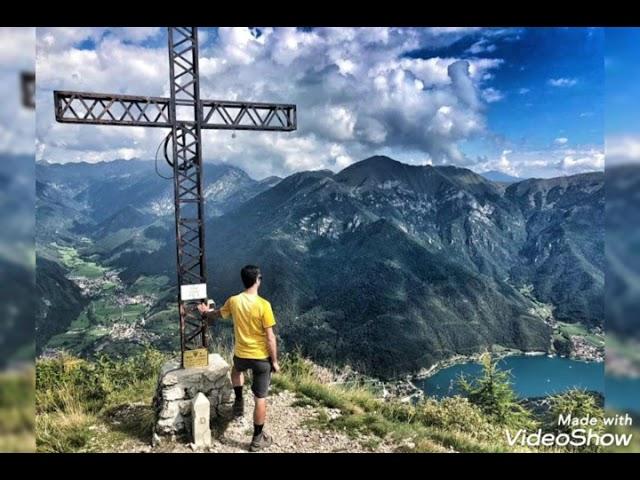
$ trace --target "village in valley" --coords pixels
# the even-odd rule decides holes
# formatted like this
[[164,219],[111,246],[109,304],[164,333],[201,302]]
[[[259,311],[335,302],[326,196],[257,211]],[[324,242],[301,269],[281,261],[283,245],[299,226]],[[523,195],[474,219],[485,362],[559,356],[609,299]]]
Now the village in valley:
[[531,309],[530,313],[541,317],[553,330],[551,342],[551,351],[560,356],[585,361],[604,362],[605,348],[605,342],[604,331],[600,326],[588,327],[580,323],[569,323],[560,321],[555,318],[553,305],[539,302],[535,297],[533,285],[529,284],[519,288],[520,292],[537,306]]
[[572,336],[570,337],[572,344],[572,357],[578,359],[585,359],[591,361],[603,362],[605,353],[604,344],[604,332],[599,327],[595,327],[592,333],[592,335],[600,339],[597,344],[590,340],[589,337],[583,336]]
[[81,314],[74,320],[66,331],[51,338],[41,356],[45,357],[56,356],[63,352],[81,356],[105,353],[117,353],[121,350],[118,345],[136,345],[142,348],[158,340],[161,335],[164,324],[161,320],[154,328],[148,324],[152,308],[157,302],[168,279],[164,277],[160,278],[142,277],[131,285],[126,285],[121,279],[117,270],[107,268],[89,259],[83,258],[75,248],[52,244],[56,249],[62,264],[68,269],[67,278],[79,287],[82,296],[89,302]]

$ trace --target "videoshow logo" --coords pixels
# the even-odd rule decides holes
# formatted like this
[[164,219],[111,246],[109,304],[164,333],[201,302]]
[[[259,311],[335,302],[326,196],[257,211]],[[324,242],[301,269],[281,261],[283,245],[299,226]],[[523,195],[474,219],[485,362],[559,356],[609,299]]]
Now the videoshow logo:
[[511,447],[517,445],[533,447],[545,446],[550,447],[568,447],[599,446],[603,447],[616,446],[628,446],[632,440],[633,434],[601,432],[598,427],[600,422],[605,426],[632,426],[632,418],[627,414],[623,416],[606,417],[601,420],[594,417],[574,418],[570,414],[558,416],[558,427],[571,427],[570,432],[543,432],[542,428],[534,432],[528,432],[523,428],[514,433],[506,429],[507,441]]

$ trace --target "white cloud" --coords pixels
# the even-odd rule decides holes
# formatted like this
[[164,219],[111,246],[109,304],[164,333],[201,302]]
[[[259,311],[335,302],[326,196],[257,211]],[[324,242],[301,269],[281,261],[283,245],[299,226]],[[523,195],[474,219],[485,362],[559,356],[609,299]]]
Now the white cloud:
[[356,67],[356,65],[351,60],[347,59],[340,59],[336,61],[337,65],[341,74],[346,75],[353,73]]
[[355,161],[345,150],[344,145],[335,143],[331,145],[330,150],[330,156],[334,160],[336,169],[344,169]]
[[470,64],[465,59],[451,63],[448,67],[447,71],[453,87],[454,91],[457,95],[466,105],[472,109],[477,109],[479,105],[477,94],[477,89],[470,76]]
[[[230,63],[247,65],[253,62],[260,53],[264,46],[265,40],[264,36],[259,38],[255,36],[251,29],[239,27],[221,27],[218,31],[218,43],[226,58]],[[295,53],[297,49],[297,42],[291,40],[286,36],[289,29],[282,29],[284,40],[280,43],[285,46],[288,52],[283,53],[281,59],[282,63],[290,62],[295,57]]]
[[5,153],[29,155],[34,155],[35,119],[35,110],[25,108],[22,103],[21,90],[21,73],[25,71],[33,73],[35,65],[35,27],[0,27],[0,152]]
[[499,157],[490,159],[484,159],[472,168],[476,171],[485,171],[496,170],[511,175],[517,176],[518,172],[509,158],[513,151],[505,148],[501,153]]
[[505,173],[511,174],[515,175],[517,173],[510,161],[508,157],[513,152],[510,150],[503,150],[503,151],[497,163],[496,169],[497,169]]
[[554,87],[571,87],[576,85],[577,83],[577,79],[573,78],[566,78],[562,77],[560,78],[552,78],[548,80],[548,84]]
[[611,165],[635,163],[640,163],[640,136],[623,135],[621,136],[608,136],[606,139],[606,161],[607,165]]
[[500,91],[491,87],[484,89],[482,93],[483,97],[486,102],[491,103],[497,102],[503,99],[504,99],[505,95]]
[[363,118],[358,123],[360,131],[359,135],[363,137],[368,142],[372,144],[383,144],[387,136],[387,131],[384,124],[374,118]]
[[[578,148],[560,148],[541,150],[521,150],[511,149],[503,150],[501,154],[494,158],[481,158],[470,168],[479,172],[491,170],[498,170],[511,175],[522,177],[536,177],[547,178],[580,173],[604,169],[604,151],[596,146],[582,146]],[[640,147],[637,155],[640,160]]]
[[137,42],[139,43],[154,37],[160,34],[162,30],[160,27],[119,27],[113,28],[97,27],[38,27],[37,32],[37,41],[36,46],[38,54],[44,54],[63,51],[81,43],[85,41],[99,42],[104,38],[110,37],[123,41]]
[[594,149],[589,151],[575,151],[565,156],[562,160],[560,164],[561,169],[568,173],[581,173],[586,171],[599,170],[604,169],[605,163],[605,156],[603,152]]
[[315,108],[311,113],[313,121],[312,126],[315,131],[321,134],[328,139],[336,141],[344,141],[354,139],[354,131],[357,120],[357,114],[353,111],[343,106],[322,106],[324,107]]
[[523,88],[525,87],[518,89],[518,94],[523,95],[524,95],[530,92],[530,89],[528,88]]
[[474,33],[481,29],[478,27],[431,27],[430,30],[436,34],[440,34],[463,33]]
[[482,38],[470,46],[467,50],[468,53],[475,55],[483,53],[489,53],[494,52],[497,48],[495,44],[490,43],[486,38]]
[[564,145],[568,143],[568,138],[564,137],[559,137],[554,139],[554,144],[559,145]]
[[35,28],[31,27],[0,27],[0,70],[10,70],[15,71],[27,68],[33,70],[34,66],[35,50]]
[[[200,53],[201,97],[297,103],[298,107],[298,130],[292,133],[238,132],[233,139],[229,133],[205,131],[203,135],[205,159],[227,162],[243,167],[253,176],[284,175],[300,169],[321,168],[335,169],[385,149],[392,155],[412,150],[421,163],[426,157],[435,164],[448,163],[468,164],[470,160],[460,151],[459,142],[486,133],[485,102],[496,101],[504,94],[486,84],[503,62],[499,58],[408,58],[405,53],[427,45],[434,47],[450,44],[466,36],[479,34],[477,29],[457,28],[321,28],[305,31],[293,28],[262,28],[259,36],[256,29],[228,27],[218,29],[218,35],[204,45]],[[53,161],[89,161],[136,157],[151,158],[166,131],[155,129],[83,126],[55,123],[51,90],[62,89],[168,96],[168,63],[165,43],[160,37],[156,48],[140,42],[164,33],[153,30],[132,30],[71,28],[38,29],[38,158]],[[95,50],[79,49],[78,45],[88,39],[96,43]]]

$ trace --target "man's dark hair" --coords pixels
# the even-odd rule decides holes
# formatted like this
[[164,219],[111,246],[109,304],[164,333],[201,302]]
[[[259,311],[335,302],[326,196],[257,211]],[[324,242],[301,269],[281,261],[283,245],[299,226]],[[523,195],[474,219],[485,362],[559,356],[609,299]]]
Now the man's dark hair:
[[249,288],[255,284],[257,280],[261,273],[259,267],[252,265],[247,265],[241,269],[241,278],[245,288]]

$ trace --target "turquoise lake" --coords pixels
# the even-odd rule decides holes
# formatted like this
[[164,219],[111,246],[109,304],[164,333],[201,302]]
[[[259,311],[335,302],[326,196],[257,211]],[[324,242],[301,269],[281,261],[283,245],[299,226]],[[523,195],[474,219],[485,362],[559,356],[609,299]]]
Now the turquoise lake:
[[633,412],[640,415],[640,378],[621,378],[607,375],[605,378],[605,403],[606,407],[619,410],[625,412]]
[[[604,392],[604,363],[586,362],[557,357],[519,355],[506,357],[499,361],[499,367],[504,370],[510,370],[512,383],[515,391],[521,398],[544,396],[563,392],[574,387],[581,388],[593,391]],[[429,396],[440,398],[454,395],[459,392],[456,386],[456,381],[462,373],[469,378],[475,377],[481,374],[481,365],[474,362],[454,365],[441,370],[431,377],[416,381],[415,384]]]

